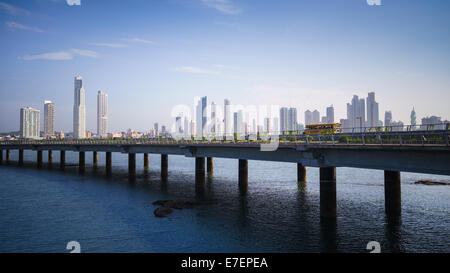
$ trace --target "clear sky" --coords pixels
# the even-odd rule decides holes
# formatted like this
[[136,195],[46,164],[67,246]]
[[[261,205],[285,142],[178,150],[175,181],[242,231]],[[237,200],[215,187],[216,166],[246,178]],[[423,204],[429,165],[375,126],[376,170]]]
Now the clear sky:
[[365,98],[370,91],[376,91],[376,99],[380,104],[380,119],[384,120],[384,111],[392,110],[394,120],[401,120],[408,124],[410,111],[414,105],[419,120],[426,115],[436,115],[450,120],[450,0],[381,0],[382,6],[369,6],[364,0],[114,0],[0,0],[0,132],[19,130],[19,108],[29,106],[42,110],[44,100],[52,100],[56,105],[56,130],[72,131],[73,91],[74,76],[79,75],[83,77],[86,93],[87,129],[96,131],[96,94],[99,89],[109,94],[109,131],[121,131],[130,128],[148,131],[154,122],[169,124],[171,120],[171,108],[178,104],[193,105],[194,96],[208,96],[208,103],[214,101],[222,106],[224,97],[230,99],[233,104],[273,104],[298,107],[300,123],[304,120],[303,111],[317,109],[324,115],[326,106],[334,105],[336,119],[346,118],[346,104],[356,94]]

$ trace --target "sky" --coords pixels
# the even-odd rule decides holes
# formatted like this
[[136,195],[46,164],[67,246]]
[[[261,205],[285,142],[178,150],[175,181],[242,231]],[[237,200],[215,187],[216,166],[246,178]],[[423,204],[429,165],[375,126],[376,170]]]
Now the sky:
[[128,128],[143,131],[149,131],[154,122],[169,124],[174,120],[171,115],[174,105],[194,106],[194,97],[207,96],[209,101],[221,105],[226,97],[234,104],[247,105],[273,105],[297,107],[299,121],[304,122],[304,111],[318,109],[323,116],[327,106],[334,104],[336,119],[346,118],[346,104],[355,95],[366,98],[368,92],[375,92],[379,105],[380,119],[384,121],[384,112],[391,109],[394,120],[400,120],[408,124],[411,110],[414,106],[420,123],[421,117],[435,115],[450,120],[450,0],[381,0],[381,5],[368,5],[366,0],[107,0],[0,0],[0,132],[19,130],[20,108],[29,106],[41,110],[41,128],[43,128],[43,101],[50,100],[56,104],[55,129],[70,132],[72,127],[74,76],[82,76],[86,93],[87,129],[96,132],[96,107],[98,89],[109,95],[109,131],[124,131]]

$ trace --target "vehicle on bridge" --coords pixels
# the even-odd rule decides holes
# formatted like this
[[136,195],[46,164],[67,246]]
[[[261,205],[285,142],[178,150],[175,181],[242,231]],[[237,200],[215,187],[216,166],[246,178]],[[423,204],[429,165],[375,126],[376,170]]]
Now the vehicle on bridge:
[[341,123],[325,123],[321,124],[308,124],[305,126],[306,128],[303,133],[308,135],[315,134],[324,134],[341,133],[343,132],[342,125]]

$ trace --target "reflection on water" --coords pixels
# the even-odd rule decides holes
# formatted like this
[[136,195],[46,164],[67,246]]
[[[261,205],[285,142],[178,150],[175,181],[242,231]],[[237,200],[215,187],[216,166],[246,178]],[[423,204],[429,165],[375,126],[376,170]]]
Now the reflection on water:
[[[87,156],[85,174],[78,174],[78,154],[68,152],[66,156],[67,165],[64,171],[59,170],[58,153],[54,152],[53,164],[44,163],[47,168],[35,169],[35,154],[25,152],[25,167],[17,167],[14,161],[17,155],[12,150],[10,166],[0,166],[0,252],[42,251],[47,252],[65,252],[64,243],[76,239],[81,241],[83,250],[87,252],[111,251],[116,252],[368,252],[365,247],[369,241],[379,241],[383,252],[448,252],[450,240],[446,235],[450,230],[449,208],[450,204],[449,188],[441,186],[432,187],[413,185],[413,181],[423,177],[441,179],[443,177],[414,174],[402,174],[403,215],[399,218],[387,218],[384,212],[383,172],[345,168],[337,168],[337,217],[321,218],[318,173],[316,168],[307,168],[307,182],[297,182],[296,165],[287,163],[248,161],[248,183],[238,183],[238,160],[214,159],[214,172],[196,179],[194,159],[170,155],[167,179],[161,179],[160,156],[150,155],[150,169],[145,169],[140,154],[136,158],[136,177],[129,179],[126,155],[113,154],[112,173],[106,175],[104,154],[98,153],[98,167],[93,166]],[[160,199],[177,199],[197,202],[201,204],[191,209],[177,210],[166,218],[154,218],[151,202]]]

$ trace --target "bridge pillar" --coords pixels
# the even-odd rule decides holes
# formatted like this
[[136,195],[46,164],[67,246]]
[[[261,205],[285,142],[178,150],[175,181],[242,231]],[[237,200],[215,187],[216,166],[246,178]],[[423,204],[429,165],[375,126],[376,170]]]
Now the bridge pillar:
[[111,174],[112,170],[112,153],[110,152],[106,152],[106,174],[109,175]]
[[385,194],[385,210],[388,217],[396,217],[401,215],[401,186],[400,171],[384,171],[384,176],[385,182],[384,180]]
[[244,159],[239,159],[239,188],[246,191],[246,190],[248,186],[248,160]]
[[149,169],[149,155],[148,153],[144,153],[143,155],[144,159],[144,169],[147,170]]
[[98,155],[97,151],[93,151],[93,166],[95,169],[98,165]]
[[40,150],[38,151],[37,152],[37,167],[40,168],[41,168],[43,164],[42,159],[42,151]]
[[10,151],[8,148],[6,151],[6,164],[9,164],[10,162]]
[[24,162],[23,155],[23,149],[19,149],[19,159],[18,164],[19,166],[23,166]]
[[337,204],[336,197],[336,167],[320,167],[320,216],[327,218],[332,218],[336,217],[336,210]]
[[85,169],[85,153],[84,151],[80,151],[79,154],[79,171],[80,173],[84,173]]
[[166,154],[161,154],[161,178],[164,180],[166,180],[168,176],[168,155]]
[[48,150],[48,163],[51,164],[52,164],[53,160],[53,155],[52,150]]
[[129,178],[134,179],[136,175],[136,154],[134,153],[128,153],[128,170]]
[[64,150],[60,150],[60,169],[64,169],[65,165],[65,152]]
[[297,163],[297,168],[298,182],[306,182],[306,167],[301,164],[302,163]]
[[196,183],[204,181],[205,177],[205,158],[203,157],[196,157],[195,160],[195,177]]
[[207,172],[208,174],[212,174],[213,172],[213,158],[211,157],[207,157]]
[[3,161],[3,150],[0,149],[0,165],[2,165]]

